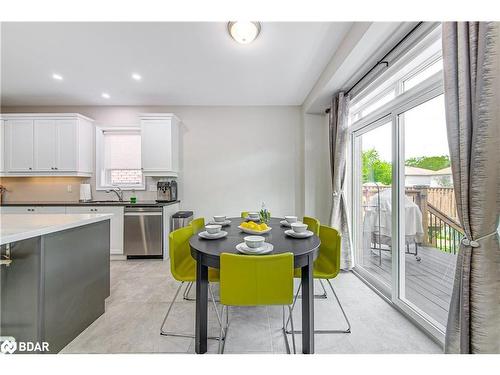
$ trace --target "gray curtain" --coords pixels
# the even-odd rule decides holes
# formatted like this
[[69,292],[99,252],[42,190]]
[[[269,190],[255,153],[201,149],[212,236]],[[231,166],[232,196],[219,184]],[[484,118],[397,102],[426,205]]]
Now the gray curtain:
[[346,176],[346,162],[348,138],[348,121],[349,99],[342,92],[333,97],[329,118],[330,161],[333,193],[330,221],[331,226],[337,229],[341,233],[342,239],[341,261],[340,265],[341,269],[348,270],[352,268],[353,264],[352,248],[349,224],[347,201],[344,193]]
[[456,22],[443,24],[443,51],[446,112],[448,135],[458,214],[465,233],[458,257],[445,343],[445,353],[500,353],[500,250],[498,229],[500,210],[500,33],[499,22]]

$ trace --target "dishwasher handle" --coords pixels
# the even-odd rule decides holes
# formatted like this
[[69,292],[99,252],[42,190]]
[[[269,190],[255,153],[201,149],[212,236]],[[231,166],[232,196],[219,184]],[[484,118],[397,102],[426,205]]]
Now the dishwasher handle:
[[125,212],[124,215],[127,216],[162,216],[162,212],[143,212],[137,211],[135,212]]

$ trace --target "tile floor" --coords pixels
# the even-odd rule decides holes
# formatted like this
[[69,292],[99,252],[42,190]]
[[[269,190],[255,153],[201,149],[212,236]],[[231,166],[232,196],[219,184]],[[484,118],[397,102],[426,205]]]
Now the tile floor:
[[[150,260],[111,261],[111,295],[106,302],[106,312],[61,351],[64,353],[194,353],[194,339],[160,336],[159,329],[165,313],[178,285],[170,274],[168,261]],[[352,273],[342,273],[332,282],[351,321],[352,334],[316,335],[316,353],[442,353],[441,348],[364,284]],[[282,330],[281,307],[255,307],[251,308],[231,308],[230,316],[231,321],[224,353],[286,353]],[[342,327],[343,322],[341,313],[332,296],[325,300],[315,299],[316,329]],[[194,332],[194,302],[183,301],[181,295],[171,314],[167,328],[187,332]],[[219,335],[213,305],[209,311],[210,326],[209,335]],[[217,353],[217,341],[209,340],[208,353]],[[295,324],[300,327],[300,304],[294,311]],[[301,353],[300,335],[296,335],[297,349]]]

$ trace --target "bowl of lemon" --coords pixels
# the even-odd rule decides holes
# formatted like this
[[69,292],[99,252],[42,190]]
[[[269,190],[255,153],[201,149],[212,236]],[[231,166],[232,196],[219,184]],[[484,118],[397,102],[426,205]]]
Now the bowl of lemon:
[[252,221],[247,221],[249,222],[243,222],[237,227],[245,233],[250,234],[264,234],[269,232],[273,229],[270,227],[265,223],[258,224]]

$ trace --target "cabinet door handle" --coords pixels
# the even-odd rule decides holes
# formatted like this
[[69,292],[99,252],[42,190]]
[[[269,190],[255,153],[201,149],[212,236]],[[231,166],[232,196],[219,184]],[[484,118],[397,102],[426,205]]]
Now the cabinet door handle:
[[5,249],[5,254],[0,257],[0,266],[4,266],[9,267],[12,262],[11,257],[11,253],[10,244],[6,244]]
[[10,259],[0,259],[0,266],[4,266],[9,267],[12,262],[12,260]]
[[32,170],[32,167],[29,167],[29,170]]

